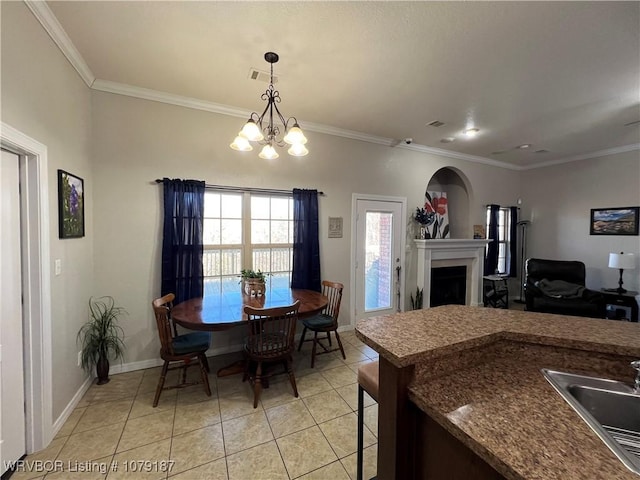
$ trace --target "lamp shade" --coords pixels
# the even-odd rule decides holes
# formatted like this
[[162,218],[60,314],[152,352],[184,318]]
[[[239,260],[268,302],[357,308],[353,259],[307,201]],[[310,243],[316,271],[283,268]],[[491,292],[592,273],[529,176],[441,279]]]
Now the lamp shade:
[[622,253],[609,253],[609,262],[608,264],[609,268],[622,269],[635,269],[635,259],[634,255],[630,253],[626,254]]

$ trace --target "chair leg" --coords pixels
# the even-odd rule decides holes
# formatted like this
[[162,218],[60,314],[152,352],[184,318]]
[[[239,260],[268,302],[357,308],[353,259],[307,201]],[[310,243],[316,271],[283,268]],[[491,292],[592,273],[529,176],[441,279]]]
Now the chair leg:
[[337,331],[338,330],[334,331],[339,348],[342,355],[344,360],[346,360],[346,355],[339,335]]
[[303,331],[300,340],[298,348],[298,351],[300,351],[302,346],[304,342],[305,337],[307,330],[307,329],[306,325],[303,329]]
[[262,387],[262,362],[259,361],[257,364],[255,377],[254,384],[254,403],[253,407],[256,409],[261,395]]
[[202,358],[204,362],[204,366],[207,373],[210,373],[210,368],[208,360],[208,358],[204,352],[202,355]]
[[331,337],[330,335],[330,331],[327,331],[327,338],[329,346],[330,348],[332,345]]
[[211,396],[211,391],[208,376],[208,372],[206,367],[207,363],[206,357],[203,353],[198,356],[203,384],[204,384],[205,388],[205,392],[207,396]]
[[153,404],[153,408],[157,407],[159,400],[164,384],[169,365],[169,361],[165,360],[162,368],[161,375],[159,379]]
[[287,371],[291,385],[292,385],[294,393],[294,397],[299,397],[293,369],[293,360],[291,356],[287,358],[286,365]]
[[314,334],[312,351],[311,368],[314,368],[316,354],[316,350],[318,341],[317,337],[318,333],[319,332],[315,331]]
[[363,414],[364,406],[363,389],[358,383],[358,395],[357,418],[357,480],[363,480],[363,449],[364,423]]

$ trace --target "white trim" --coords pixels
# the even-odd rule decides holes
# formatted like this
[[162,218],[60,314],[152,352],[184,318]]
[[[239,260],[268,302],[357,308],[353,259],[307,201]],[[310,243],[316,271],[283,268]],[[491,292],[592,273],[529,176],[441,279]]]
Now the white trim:
[[21,207],[23,216],[22,229],[23,275],[23,312],[25,348],[25,390],[27,433],[27,454],[46,448],[52,438],[52,381],[51,306],[49,220],[48,171],[47,147],[3,122],[0,125],[0,145],[20,155]]
[[[356,275],[355,268],[357,241],[356,237],[357,207],[358,200],[369,201],[377,201],[401,203],[401,220],[406,219],[407,211],[407,198],[403,197],[352,193],[351,227],[352,232],[351,239],[350,278],[350,300],[349,311],[351,320],[350,323],[351,328],[355,328],[356,322]],[[400,288],[400,309],[404,311],[406,276],[406,254],[407,248],[406,235],[402,233],[400,243],[400,263],[401,267]]]
[[548,161],[549,162],[538,163],[532,166],[520,167],[520,170],[528,170],[578,161],[583,160],[602,157],[636,150],[640,150],[640,143],[636,143],[602,150],[578,155],[561,159]]
[[26,5],[43,27],[86,84],[91,87],[96,78],[66,32],[45,1],[40,1],[24,0]]
[[85,381],[80,387],[76,393],[68,404],[54,423],[52,429],[52,434],[54,439],[58,433],[73,411],[80,402],[85,394],[91,386],[93,382],[94,377],[88,377]]

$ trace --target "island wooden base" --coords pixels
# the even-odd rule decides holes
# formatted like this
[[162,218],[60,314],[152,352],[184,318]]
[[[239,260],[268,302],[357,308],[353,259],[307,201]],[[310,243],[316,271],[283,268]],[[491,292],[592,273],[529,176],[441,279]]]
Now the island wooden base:
[[468,479],[481,480],[504,480],[505,477],[500,474],[482,459],[435,421],[416,407],[417,426],[417,440],[415,444],[415,478],[427,480],[464,480]]

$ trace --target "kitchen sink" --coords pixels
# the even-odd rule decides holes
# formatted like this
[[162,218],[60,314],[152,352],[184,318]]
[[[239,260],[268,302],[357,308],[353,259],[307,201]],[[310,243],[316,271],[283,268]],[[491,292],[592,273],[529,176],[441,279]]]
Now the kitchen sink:
[[542,369],[543,375],[555,389],[579,415],[620,460],[625,466],[635,473],[640,475],[640,395],[634,393],[633,388],[625,383],[602,378],[579,375],[546,369]]

